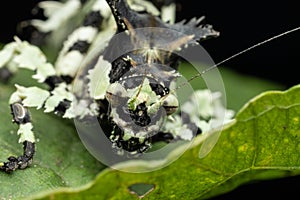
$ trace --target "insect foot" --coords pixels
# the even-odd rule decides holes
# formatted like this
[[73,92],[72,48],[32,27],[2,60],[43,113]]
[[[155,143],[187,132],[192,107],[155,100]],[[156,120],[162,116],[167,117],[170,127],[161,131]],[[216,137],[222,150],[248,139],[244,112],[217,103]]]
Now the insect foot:
[[31,142],[27,141],[24,141],[23,144],[23,151],[24,151],[23,155],[17,157],[11,156],[8,158],[8,162],[6,162],[0,163],[0,170],[6,172],[6,173],[10,173],[16,170],[17,169],[24,169],[30,165],[32,164],[33,158],[35,151],[35,144]]

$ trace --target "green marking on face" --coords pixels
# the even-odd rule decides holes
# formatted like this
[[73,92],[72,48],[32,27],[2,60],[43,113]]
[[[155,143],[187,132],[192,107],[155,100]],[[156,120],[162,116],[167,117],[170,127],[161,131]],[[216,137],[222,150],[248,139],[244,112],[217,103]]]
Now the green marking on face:
[[128,101],[128,103],[129,109],[134,110],[135,110],[138,105],[142,103],[145,103],[147,107],[159,101],[160,98],[159,97],[151,88],[149,80],[146,77],[141,85],[135,88],[127,90],[129,98],[130,97],[131,97]]

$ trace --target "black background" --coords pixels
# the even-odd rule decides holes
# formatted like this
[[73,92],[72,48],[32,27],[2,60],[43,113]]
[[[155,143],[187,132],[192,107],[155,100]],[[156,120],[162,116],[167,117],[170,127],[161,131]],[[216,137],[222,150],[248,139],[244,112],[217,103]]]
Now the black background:
[[[205,16],[205,22],[213,25],[215,29],[221,33],[219,38],[214,39],[203,42],[202,44],[216,63],[244,49],[273,36],[294,28],[300,25],[300,17],[299,6],[291,0],[281,1],[271,1],[271,2],[259,0],[243,1],[214,1],[178,0],[178,20],[185,18],[189,19],[193,17]],[[224,66],[235,70],[239,72],[258,76],[267,79],[276,81],[282,83],[288,87],[299,83],[298,73],[298,60],[300,49],[300,31],[297,31],[259,47],[224,64]],[[11,41],[13,33],[15,33],[17,23],[30,17],[31,8],[35,6],[38,0],[29,0],[23,1],[11,0],[5,2],[5,6],[1,5],[0,20],[1,25],[0,38],[0,42],[4,42]]]
[[[236,53],[273,36],[294,28],[300,25],[300,13],[297,6],[291,1],[264,1],[260,0],[242,1],[198,1],[198,5],[191,3],[183,3],[188,1],[180,0],[181,4],[181,12],[177,12],[179,18],[198,16],[205,16],[206,23],[212,24],[216,30],[220,31],[220,37],[218,38],[203,42],[202,44],[210,54],[216,63]],[[298,60],[300,49],[300,31],[298,31],[259,47],[236,58],[228,62],[224,65],[237,71],[280,82],[288,86],[296,85],[300,82],[298,75],[299,67]]]
[[[189,19],[195,16],[199,17],[205,15],[205,22],[213,25],[215,29],[221,33],[219,38],[205,41],[202,44],[216,63],[244,49],[273,36],[294,28],[300,25],[300,17],[299,6],[295,4],[297,1],[265,1],[260,0],[242,1],[214,1],[178,0],[178,20],[185,18]],[[287,88],[296,84],[300,83],[298,57],[300,57],[300,31],[297,31],[248,52],[222,65],[240,73],[252,75],[284,84]],[[224,195],[220,196],[214,199],[259,198],[263,195],[269,198],[276,199],[293,199],[292,196],[299,197],[298,190],[300,187],[300,177],[291,177],[277,180],[265,181],[241,186],[235,190]],[[11,41],[13,36],[16,32],[17,23],[23,20],[31,18],[30,14],[31,10],[39,1],[35,0],[11,0],[5,2],[0,13],[0,43],[5,43]]]

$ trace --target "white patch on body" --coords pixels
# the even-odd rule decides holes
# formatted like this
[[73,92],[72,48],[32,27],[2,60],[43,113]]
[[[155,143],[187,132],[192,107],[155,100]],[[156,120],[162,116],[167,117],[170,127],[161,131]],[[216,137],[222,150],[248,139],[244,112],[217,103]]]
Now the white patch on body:
[[173,24],[175,23],[176,15],[175,17],[176,11],[176,5],[175,3],[171,3],[171,4],[167,6],[163,6],[161,9],[161,17],[164,22],[170,22],[168,23]]
[[10,43],[6,45],[0,53],[0,68],[5,65],[10,67],[8,68],[14,72],[19,68],[23,68],[28,69],[32,71],[36,71],[36,74],[33,75],[33,78],[40,82],[44,82],[47,77],[50,76],[55,75],[55,71],[51,63],[47,62],[46,56],[43,53],[39,48],[35,46],[30,44],[26,41],[21,41],[19,38],[15,37],[15,42]]
[[89,70],[88,75],[88,77],[90,81],[88,85],[88,89],[91,97],[94,99],[104,99],[106,94],[106,92],[110,84],[110,81],[109,74],[112,68],[111,63],[103,59],[103,56],[100,56],[96,64],[93,69]]
[[31,123],[28,123],[24,124],[20,124],[17,133],[19,136],[19,141],[17,142],[22,143],[26,141],[33,143],[35,142],[35,139],[33,131],[32,132],[33,127]]
[[15,42],[11,42],[13,43],[10,43],[6,45],[1,49],[0,54],[0,68],[1,68],[7,65],[7,64],[12,58],[15,52],[15,51],[17,44]]
[[70,0],[65,3],[54,3],[51,1],[46,1],[40,4],[40,7],[45,8],[46,12],[46,15],[48,15],[48,19],[46,21],[38,20],[32,20],[31,22],[33,26],[37,27],[39,31],[45,32],[49,32],[58,28],[64,23],[71,18],[76,15],[81,7],[81,4],[79,0]]
[[74,99],[71,104],[70,108],[66,110],[65,114],[64,114],[63,118],[70,118],[68,119],[77,118],[82,119],[86,116],[96,116],[99,114],[98,110],[98,106],[96,103],[92,103],[89,101],[84,99],[80,100],[78,100]]
[[57,69],[57,73],[60,75],[68,75],[74,77],[84,57],[84,55],[80,53],[80,52],[76,50],[68,52],[69,48],[78,41],[85,41],[89,43],[93,41],[96,36],[98,32],[96,28],[90,27],[80,27],[72,33],[64,43],[64,47],[63,48],[60,52],[55,64],[55,68]]
[[97,0],[93,6],[92,9],[94,11],[100,11],[100,12],[102,16],[102,17],[107,18],[111,15],[111,10],[109,6],[105,0]]
[[128,4],[130,7],[132,9],[139,12],[144,11],[145,11],[152,14],[152,15],[157,16],[161,13],[160,12],[151,2],[143,0],[127,0]]
[[75,76],[81,63],[84,56],[78,51],[70,51],[72,52],[68,52],[63,58],[64,59],[59,60],[57,64],[56,63],[57,69],[57,74],[60,75],[65,75],[73,77]]
[[46,100],[50,95],[50,93],[48,91],[41,89],[37,87],[29,87],[27,88],[16,84],[15,87],[16,85],[17,90],[12,94],[10,98],[9,103],[12,104],[16,102],[22,101],[23,105],[26,107],[35,107],[38,109],[42,108]]
[[73,94],[67,91],[67,86],[65,83],[61,83],[51,92],[51,96],[49,97],[45,103],[45,111],[43,112],[51,112],[55,110],[55,109],[59,104],[61,102],[64,100],[66,100],[73,101],[74,97]]

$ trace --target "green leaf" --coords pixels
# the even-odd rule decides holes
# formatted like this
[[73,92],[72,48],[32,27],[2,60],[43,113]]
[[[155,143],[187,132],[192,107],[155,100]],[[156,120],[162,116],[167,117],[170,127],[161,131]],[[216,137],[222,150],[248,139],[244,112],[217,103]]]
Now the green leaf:
[[[40,194],[36,199],[138,199],[137,195],[131,191],[133,186],[145,184],[154,188],[145,194],[147,199],[205,199],[225,193],[232,190],[238,186],[254,180],[265,180],[300,174],[300,161],[299,157],[300,145],[300,85],[292,88],[284,92],[274,91],[270,91],[262,94],[252,99],[237,115],[236,120],[229,124],[224,128],[217,144],[208,156],[203,159],[198,158],[199,149],[203,140],[202,136],[197,137],[193,144],[193,148],[191,148],[187,151],[177,160],[170,165],[162,169],[147,173],[127,173],[110,169],[107,169],[98,175],[95,181],[81,188],[73,189],[60,190],[50,194]],[[147,162],[142,164],[133,162],[124,165],[122,169],[137,168],[147,168],[155,163]],[[166,160],[170,159],[174,155],[170,155]]]
[[[87,152],[78,137],[72,121],[62,119],[54,115],[44,113],[40,110],[31,109],[34,129],[39,140],[37,144],[37,153],[32,167],[9,174],[0,173],[0,199],[33,199],[64,198],[80,199],[84,198],[91,199],[106,199],[110,197],[117,199],[138,199],[137,195],[152,198],[160,197],[164,198],[176,197],[185,194],[187,200],[199,197],[203,194],[211,196],[231,190],[235,187],[250,180],[257,178],[265,179],[288,175],[293,175],[294,171],[290,174],[285,174],[285,170],[278,169],[263,171],[253,170],[242,172],[237,171],[236,175],[215,171],[203,162],[210,162],[214,155],[218,155],[214,164],[222,166],[225,162],[223,158],[218,161],[219,155],[214,152],[223,148],[221,144],[227,140],[225,136],[229,134],[230,128],[223,132],[220,140],[217,146],[209,156],[203,160],[198,159],[198,152],[200,144],[195,143],[196,147],[188,151],[178,160],[162,170],[143,174],[127,174],[107,169],[98,174],[104,167]],[[0,110],[1,114],[0,129],[0,161],[4,161],[10,155],[18,155],[22,153],[22,146],[17,143],[18,139],[16,134],[17,125],[11,123],[11,117],[8,102],[9,95],[16,89],[11,85],[16,83],[26,86],[37,85],[30,77],[32,73],[27,73],[22,71],[13,78],[10,85],[0,85]],[[237,77],[230,72],[225,71],[223,77],[227,91],[234,93],[239,89],[248,92],[229,101],[228,104],[238,109],[253,96],[265,90],[277,88],[282,86],[251,78],[245,78],[238,88],[230,89],[233,84],[237,84]],[[228,158],[233,159],[240,154],[233,152],[228,154]],[[135,186],[145,186],[144,190],[138,191],[132,191]],[[252,138],[246,135],[241,137],[249,143]],[[237,125],[242,122],[237,122],[231,128],[235,130],[240,130]],[[242,123],[250,126],[251,120]],[[254,83],[260,83],[257,88]],[[206,192],[212,190],[212,195]],[[187,174],[183,178],[182,174]],[[228,99],[232,98],[228,95]]]

